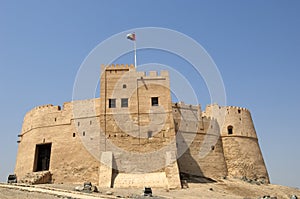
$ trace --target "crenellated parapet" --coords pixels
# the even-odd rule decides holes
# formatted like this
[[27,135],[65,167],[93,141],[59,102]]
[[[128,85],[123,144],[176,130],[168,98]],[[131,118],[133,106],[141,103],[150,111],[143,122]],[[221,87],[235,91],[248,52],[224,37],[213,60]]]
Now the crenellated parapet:
[[102,64],[101,66],[101,70],[103,71],[105,70],[109,71],[116,70],[135,70],[135,66],[132,64],[114,64],[106,65]]
[[62,109],[61,106],[55,106],[51,104],[43,105],[35,107],[31,110],[27,112],[24,118],[21,135],[30,131],[30,130],[38,128],[55,126],[62,125],[71,124],[71,120],[74,120],[82,118],[94,117],[99,115],[99,110],[100,102],[99,97],[95,99],[74,101],[70,102],[65,102]]
[[247,111],[250,112],[247,108],[235,106],[226,106],[227,109],[233,109],[239,111],[239,110],[243,111]]
[[254,127],[250,111],[247,109],[242,107],[234,106],[220,106],[216,104],[212,104],[207,106],[205,110],[202,114],[203,116],[217,119],[219,124],[221,128],[221,135],[224,136],[243,136],[257,139],[256,133]]

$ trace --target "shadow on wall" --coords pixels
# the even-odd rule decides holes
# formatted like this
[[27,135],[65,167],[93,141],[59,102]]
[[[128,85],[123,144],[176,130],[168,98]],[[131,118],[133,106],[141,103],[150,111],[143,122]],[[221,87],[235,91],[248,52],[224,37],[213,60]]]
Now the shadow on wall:
[[117,176],[119,173],[117,166],[117,164],[115,159],[113,156],[112,161],[113,161],[112,164],[113,167],[112,172],[111,187],[112,189],[114,186],[115,180]]
[[177,145],[177,150],[179,151],[183,149],[187,149],[185,152],[181,151],[182,152],[178,152],[178,154],[182,154],[178,159],[178,164],[180,175],[180,180],[184,181],[184,180],[191,183],[211,183],[216,182],[216,181],[210,178],[204,176],[204,175],[199,165],[192,155],[190,149],[190,148],[183,137],[180,131],[178,131],[176,137],[176,142],[181,144],[179,149]]

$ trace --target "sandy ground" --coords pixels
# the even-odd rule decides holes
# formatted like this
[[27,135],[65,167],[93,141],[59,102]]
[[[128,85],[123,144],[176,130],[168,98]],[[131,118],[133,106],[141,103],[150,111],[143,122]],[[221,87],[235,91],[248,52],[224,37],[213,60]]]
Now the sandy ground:
[[[276,185],[260,185],[252,184],[236,179],[228,179],[214,183],[189,183],[189,189],[172,190],[168,191],[164,189],[152,189],[154,195],[153,199],[173,198],[196,199],[208,198],[223,199],[257,199],[267,195],[281,199],[290,199],[291,195],[295,195],[300,196],[300,191],[299,189]],[[29,198],[34,199],[55,199],[59,198],[72,199],[76,198],[80,199],[111,198],[148,198],[141,196],[142,192],[142,189],[118,189],[114,188],[110,189],[99,189],[100,193],[95,193],[91,194],[87,193],[80,193],[73,190],[76,185],[56,184],[32,185],[14,185],[0,184],[0,199],[7,199]],[[112,192],[114,195],[106,195],[106,191]]]

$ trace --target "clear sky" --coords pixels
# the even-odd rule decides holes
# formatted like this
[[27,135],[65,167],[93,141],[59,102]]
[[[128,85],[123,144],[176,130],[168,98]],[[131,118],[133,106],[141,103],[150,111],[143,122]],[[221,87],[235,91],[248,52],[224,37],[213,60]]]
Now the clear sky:
[[[217,65],[223,79],[227,97],[227,104],[244,107],[251,110],[263,155],[267,166],[272,183],[296,187],[300,187],[300,133],[298,128],[300,108],[299,104],[300,100],[300,1],[254,0],[243,1],[237,0],[218,1],[214,0],[204,1],[178,1],[174,0],[150,1],[106,1],[96,0],[92,1],[76,0],[26,1],[0,0],[0,87],[1,95],[0,100],[1,112],[0,127],[0,181],[5,181],[8,174],[13,172],[17,150],[17,136],[21,129],[23,118],[26,112],[38,105],[49,104],[61,105],[64,101],[71,101],[74,82],[78,69],[88,53],[101,42],[113,35],[129,29],[144,27],[160,27],[172,29],[183,33],[192,38],[205,48]],[[155,62],[169,65],[175,63],[167,55],[158,60],[161,54],[145,51],[139,53],[139,64],[145,64]],[[204,97],[200,102],[203,108],[210,102]],[[185,61],[177,61],[184,67]],[[198,82],[192,79],[191,84]]]

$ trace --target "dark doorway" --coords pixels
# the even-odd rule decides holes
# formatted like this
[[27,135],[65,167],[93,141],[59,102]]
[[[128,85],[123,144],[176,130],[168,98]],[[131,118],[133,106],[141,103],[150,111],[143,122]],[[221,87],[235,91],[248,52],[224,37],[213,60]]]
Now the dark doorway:
[[49,170],[50,161],[51,151],[51,147],[52,143],[47,143],[49,144],[42,144],[36,145],[35,157],[34,172],[41,171]]

